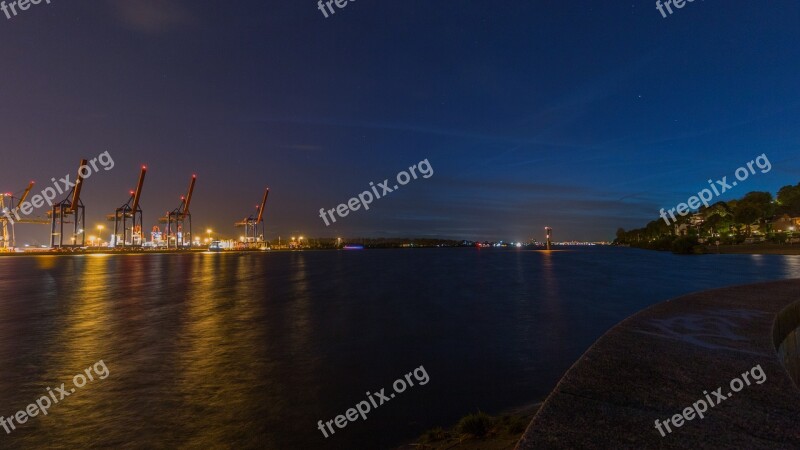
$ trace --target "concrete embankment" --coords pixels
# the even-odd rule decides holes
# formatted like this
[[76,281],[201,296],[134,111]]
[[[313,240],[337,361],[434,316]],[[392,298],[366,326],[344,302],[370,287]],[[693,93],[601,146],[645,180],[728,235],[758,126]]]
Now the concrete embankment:
[[[798,374],[800,311],[800,280],[788,280],[707,291],[685,296],[656,305],[625,320],[600,338],[567,372],[532,421],[518,445],[517,449],[598,448],[725,448],[770,449],[800,448],[800,394]],[[699,418],[698,411],[704,407],[698,400],[713,404]],[[663,423],[668,420],[671,425],[669,433]],[[658,420],[664,435],[655,426]]]

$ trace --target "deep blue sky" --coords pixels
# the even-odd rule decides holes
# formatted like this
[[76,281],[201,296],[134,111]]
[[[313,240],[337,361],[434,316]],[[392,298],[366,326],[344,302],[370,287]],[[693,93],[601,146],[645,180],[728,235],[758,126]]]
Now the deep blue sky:
[[[268,184],[273,189],[267,209],[268,238],[301,234],[312,236],[429,236],[515,240],[541,236],[544,225],[553,226],[557,239],[611,239],[617,227],[637,227],[656,217],[660,207],[673,207],[704,187],[708,178],[732,177],[734,170],[765,151],[774,167],[770,173],[752,177],[724,198],[800,182],[800,5],[795,0],[718,2],[696,0],[664,20],[652,1],[618,2],[384,2],[357,0],[326,20],[311,0],[284,2],[243,1],[51,0],[8,20],[0,14],[0,145],[2,149],[0,191],[20,191],[30,178],[40,182],[75,172],[78,160],[110,150],[117,167],[87,181],[84,196],[91,225],[126,201],[143,162],[150,166],[143,202],[147,224],[178,203],[192,173],[199,174],[193,211],[196,226],[236,234],[231,224],[249,213]],[[319,207],[332,208],[376,183],[427,157],[436,172],[431,179],[417,181],[326,228],[318,215]],[[46,238],[46,227],[18,227],[22,235]]]

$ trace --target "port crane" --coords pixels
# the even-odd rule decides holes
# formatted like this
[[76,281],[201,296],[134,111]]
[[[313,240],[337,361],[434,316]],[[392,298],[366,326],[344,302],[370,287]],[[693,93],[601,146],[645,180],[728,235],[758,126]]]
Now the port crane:
[[[28,197],[35,184],[32,180],[19,198],[14,197],[12,193],[0,193],[0,251],[13,251],[16,246],[15,225],[17,223],[48,224],[48,220],[27,217],[19,215],[19,211],[22,204]],[[6,204],[6,199],[8,199],[8,207]],[[9,223],[10,225],[10,234],[9,231]]]
[[[51,248],[77,248],[85,246],[85,208],[80,196],[84,181],[84,177],[81,172],[87,166],[87,159],[82,159],[79,166],[78,173],[75,184],[62,201],[53,205],[52,210],[48,213],[51,217]],[[64,224],[72,224],[72,235],[66,245],[64,242]]]
[[[192,175],[188,192],[186,196],[181,196],[181,202],[179,206],[160,219],[159,222],[167,224],[166,231],[167,247],[172,248],[173,239],[175,244],[176,249],[191,247],[192,243],[192,222],[190,208],[192,196],[196,181],[196,175]],[[188,234],[186,231],[188,223]]]
[[[235,227],[245,227],[245,241],[247,244],[265,242],[264,235],[265,237],[264,212],[270,189],[266,187],[261,204],[256,206],[257,216],[251,215],[239,222],[235,223]],[[259,226],[260,228],[260,236],[259,233]]]
[[112,247],[121,247],[125,248],[126,246],[141,247],[143,243],[143,214],[140,202],[143,187],[147,170],[147,166],[142,165],[140,175],[135,191],[130,191],[131,196],[127,202],[120,207],[116,209],[115,213],[107,216],[107,220],[114,223],[114,232],[111,243]]

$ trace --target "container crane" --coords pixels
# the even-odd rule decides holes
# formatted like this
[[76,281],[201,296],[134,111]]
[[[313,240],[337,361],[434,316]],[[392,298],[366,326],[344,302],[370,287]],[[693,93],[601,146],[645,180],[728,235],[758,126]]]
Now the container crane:
[[[28,223],[49,223],[49,222],[31,218],[20,217],[18,213],[21,204],[25,202],[33,187],[36,183],[32,180],[19,199],[15,203],[15,199],[11,193],[0,194],[0,222],[2,222],[0,229],[0,251],[11,251],[16,247],[15,238],[15,222]],[[5,204],[5,198],[9,199],[10,209]],[[11,231],[9,235],[9,221]]]
[[131,196],[127,202],[120,207],[116,209],[115,213],[107,216],[108,221],[114,221],[114,233],[112,237],[112,246],[117,247],[125,247],[129,245],[135,247],[141,247],[143,243],[143,214],[140,204],[140,200],[147,170],[147,166],[142,165],[139,180],[135,191],[130,192]]
[[[51,248],[75,248],[85,246],[85,208],[80,196],[84,181],[82,174],[82,170],[87,163],[87,159],[82,159],[79,166],[78,173],[75,184],[68,193],[65,199],[60,202],[53,205],[50,213],[51,219]],[[72,235],[67,244],[64,243],[64,224],[73,224]]]
[[[252,214],[248,217],[239,222],[235,223],[235,227],[245,227],[245,242],[249,244],[253,243],[257,244],[261,242],[265,242],[264,235],[265,237],[264,212],[270,189],[266,187],[261,204],[256,206],[257,216],[254,217]],[[259,236],[259,231],[261,232]]]
[[[173,210],[167,213],[167,217],[162,217],[159,221],[162,223],[167,223],[166,234],[167,244],[168,248],[172,248],[172,243],[174,239],[176,249],[191,247],[192,243],[192,222],[190,208],[193,192],[196,181],[196,175],[192,175],[187,195],[181,197],[181,204]],[[188,223],[188,233],[185,231]]]

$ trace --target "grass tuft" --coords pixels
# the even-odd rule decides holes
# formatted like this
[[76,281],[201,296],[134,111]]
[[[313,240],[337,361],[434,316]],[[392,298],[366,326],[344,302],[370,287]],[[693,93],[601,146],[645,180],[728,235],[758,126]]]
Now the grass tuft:
[[466,416],[461,419],[456,427],[456,429],[459,433],[471,435],[477,437],[483,437],[487,435],[494,425],[494,419],[486,413],[478,411],[480,412],[472,414]]

